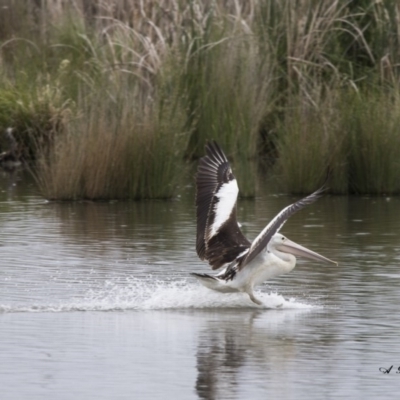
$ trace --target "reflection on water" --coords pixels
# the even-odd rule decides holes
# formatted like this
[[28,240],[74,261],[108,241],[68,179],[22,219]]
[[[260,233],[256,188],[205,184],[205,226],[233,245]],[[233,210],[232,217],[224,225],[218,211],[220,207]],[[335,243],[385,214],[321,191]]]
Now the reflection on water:
[[[33,185],[23,184],[18,175],[0,177],[0,240],[2,265],[0,272],[0,383],[1,399],[136,398],[228,399],[301,398],[377,398],[382,393],[396,393],[400,377],[396,372],[400,364],[399,325],[400,283],[399,198],[349,197],[326,197],[292,217],[282,230],[289,238],[338,262],[339,266],[321,265],[300,260],[295,270],[260,287],[257,294],[264,302],[266,308],[258,308],[243,294],[223,294],[206,290],[187,274],[193,271],[208,272],[208,267],[197,259],[195,251],[193,188],[182,189],[182,198],[172,201],[81,203],[48,203],[35,194]],[[240,200],[238,214],[246,236],[254,238],[271,217],[296,198],[266,193],[256,201]],[[392,373],[384,375],[378,368],[392,366]]]

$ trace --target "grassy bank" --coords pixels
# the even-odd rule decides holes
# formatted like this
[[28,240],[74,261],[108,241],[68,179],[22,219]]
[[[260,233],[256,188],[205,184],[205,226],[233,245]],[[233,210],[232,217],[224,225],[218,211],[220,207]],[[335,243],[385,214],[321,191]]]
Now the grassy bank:
[[35,176],[43,196],[52,199],[167,198],[175,195],[178,184],[186,174],[188,165],[202,155],[206,140],[215,139],[223,146],[235,168],[244,196],[255,196],[258,165],[268,166],[268,175],[275,174],[286,191],[299,193],[310,192],[323,181],[327,170],[331,171],[330,189],[335,193],[364,193],[383,194],[400,193],[398,177],[400,148],[398,129],[399,108],[398,87],[400,52],[400,7],[396,1],[318,1],[312,0],[278,1],[191,1],[167,0],[155,2],[85,0],[32,3],[0,1],[0,84],[0,130],[11,125],[27,159],[36,160]]
[[182,175],[184,166],[181,160],[182,156],[177,149],[186,148],[187,134],[182,132],[183,118],[175,110],[175,100],[172,96],[168,104],[161,104],[157,98],[144,109],[142,104],[135,104],[135,84],[131,88],[129,82],[121,82],[121,89],[113,92],[114,85],[98,90],[79,102],[80,107],[79,114],[68,122],[63,133],[55,136],[51,144],[39,149],[35,172],[36,179],[42,192],[50,199],[72,200],[77,199],[107,199],[114,198],[123,199],[168,198],[173,196]]

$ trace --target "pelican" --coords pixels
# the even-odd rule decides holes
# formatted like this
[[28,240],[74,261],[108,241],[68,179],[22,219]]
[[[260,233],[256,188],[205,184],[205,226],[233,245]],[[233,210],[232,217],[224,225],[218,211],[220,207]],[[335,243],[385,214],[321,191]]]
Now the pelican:
[[213,270],[223,268],[219,273],[213,276],[199,273],[192,273],[201,283],[208,288],[224,293],[241,292],[247,293],[252,301],[258,305],[264,304],[254,296],[253,291],[254,287],[272,278],[292,271],[296,264],[296,255],[322,262],[337,264],[333,261],[290,240],[284,236],[278,233],[289,217],[306,206],[315,202],[321,195],[326,188],[322,187],[310,195],[284,208],[280,211],[251,243],[242,233],[236,218],[236,204],[239,191],[236,179],[227,158],[217,143],[213,141],[206,144],[206,155],[200,159],[196,177],[196,203],[197,231],[196,250],[200,259],[207,261]]

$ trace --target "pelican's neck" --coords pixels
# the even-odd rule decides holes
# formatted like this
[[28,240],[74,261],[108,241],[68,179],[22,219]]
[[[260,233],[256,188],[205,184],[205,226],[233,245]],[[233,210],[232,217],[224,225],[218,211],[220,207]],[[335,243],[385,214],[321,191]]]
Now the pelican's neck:
[[271,252],[277,257],[279,261],[280,267],[282,269],[282,273],[286,273],[291,272],[294,268],[296,264],[296,258],[294,255],[284,252],[280,251],[275,248]]
[[[250,281],[252,287],[272,278],[291,272],[294,268],[296,263],[296,259],[293,255],[279,251],[274,248],[270,248],[269,251],[264,251],[249,264],[249,266],[244,268],[245,274],[244,273],[245,279]],[[247,274],[251,274],[249,278]]]

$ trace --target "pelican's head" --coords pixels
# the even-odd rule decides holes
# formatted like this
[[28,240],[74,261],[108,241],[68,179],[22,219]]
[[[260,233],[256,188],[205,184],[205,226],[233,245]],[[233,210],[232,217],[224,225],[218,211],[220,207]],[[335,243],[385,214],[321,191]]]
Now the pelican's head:
[[302,246],[290,240],[284,236],[277,233],[272,238],[268,246],[269,250],[273,252],[275,249],[283,253],[287,253],[296,256],[304,257],[312,260],[336,264],[337,266],[337,263],[325,257]]

